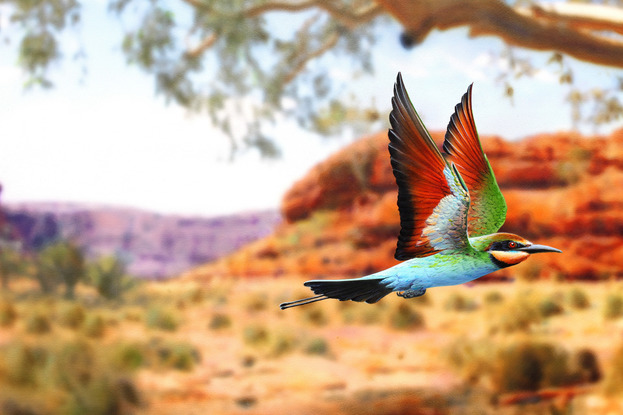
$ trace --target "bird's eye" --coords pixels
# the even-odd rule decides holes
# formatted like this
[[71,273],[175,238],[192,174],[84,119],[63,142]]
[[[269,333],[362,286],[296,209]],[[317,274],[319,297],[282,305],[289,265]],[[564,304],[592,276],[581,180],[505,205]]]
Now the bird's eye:
[[508,248],[513,249],[518,247],[517,243],[513,241],[509,241],[507,244]]

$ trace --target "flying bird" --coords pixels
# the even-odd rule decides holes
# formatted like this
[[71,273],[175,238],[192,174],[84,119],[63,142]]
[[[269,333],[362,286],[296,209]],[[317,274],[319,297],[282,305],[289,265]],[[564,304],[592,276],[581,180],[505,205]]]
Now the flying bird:
[[317,295],[281,304],[280,308],[285,309],[328,299],[349,300],[360,302],[375,303],[393,291],[405,299],[424,295],[427,288],[462,284],[504,268],[519,264],[535,253],[563,251],[548,246],[535,244],[518,235],[498,232],[506,217],[506,204],[479,139],[472,114],[472,85],[465,93],[450,120],[443,145],[444,155],[438,148],[412,105],[399,72],[395,85],[390,116],[389,147],[391,163],[398,188],[398,204],[401,228],[394,257],[403,262],[382,271],[361,278],[332,280],[313,280],[303,283]]

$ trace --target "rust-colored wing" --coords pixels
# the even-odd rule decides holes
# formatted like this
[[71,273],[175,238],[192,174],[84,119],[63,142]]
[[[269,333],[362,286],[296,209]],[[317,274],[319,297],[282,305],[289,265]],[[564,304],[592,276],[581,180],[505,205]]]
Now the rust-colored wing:
[[469,207],[469,196],[466,188],[454,166],[447,163],[426,129],[410,101],[400,74],[398,76],[392,100],[392,111],[390,115],[389,148],[393,170],[399,190],[398,195],[401,229],[394,258],[401,260],[431,255],[446,249],[465,249],[469,244],[467,237],[467,214]]
[[477,132],[472,111],[472,85],[470,85],[460,103],[456,105],[454,113],[451,117],[446,134],[443,149],[449,155],[448,160],[455,164],[470,193],[471,203],[468,219],[468,232],[471,237],[489,234],[497,232],[504,222],[506,215],[506,204],[487,158],[483,151]]

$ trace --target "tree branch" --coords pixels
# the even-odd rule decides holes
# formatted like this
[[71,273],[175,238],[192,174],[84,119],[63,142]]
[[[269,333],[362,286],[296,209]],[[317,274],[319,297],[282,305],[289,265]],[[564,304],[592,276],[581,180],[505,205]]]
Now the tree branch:
[[606,31],[621,34],[623,34],[623,9],[615,7],[597,4],[571,3],[552,3],[541,5],[533,5],[527,12],[532,14],[536,17],[548,20],[553,23],[562,23],[570,27],[595,31]]
[[510,44],[535,50],[555,50],[584,61],[604,65],[623,68],[623,41],[597,36],[585,30],[579,30],[569,25],[561,24],[559,20],[551,20],[523,14],[499,0],[424,0],[416,2],[401,0],[376,0],[380,5],[402,24],[411,42],[415,44],[420,42],[435,28],[443,30],[464,26],[470,27],[470,36],[495,36]]
[[265,13],[275,11],[296,12],[314,8],[323,10],[346,26],[352,28],[369,21],[382,13],[383,11],[379,4],[372,2],[355,10],[345,7],[336,6],[333,2],[320,0],[309,0],[305,1],[274,1],[255,6],[242,11],[242,15],[246,17],[256,17]]
[[215,34],[211,34],[205,37],[199,44],[191,49],[187,50],[185,54],[188,57],[193,58],[197,58],[204,52],[208,49],[212,47],[218,38]]
[[321,56],[336,45],[339,39],[339,36],[337,32],[333,32],[322,45],[315,50],[310,52],[306,55],[299,58],[297,63],[292,70],[285,74],[283,80],[283,84],[288,84],[305,69],[307,63],[316,58]]

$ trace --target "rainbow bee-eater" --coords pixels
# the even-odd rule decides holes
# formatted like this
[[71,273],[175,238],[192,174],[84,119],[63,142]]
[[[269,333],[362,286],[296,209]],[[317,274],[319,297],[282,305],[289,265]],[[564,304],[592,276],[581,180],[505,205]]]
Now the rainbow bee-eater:
[[332,280],[313,280],[303,283],[317,295],[307,298],[281,304],[282,309],[298,306],[328,299],[349,300],[361,302],[374,303],[395,290],[400,297],[411,298],[424,295],[428,288],[466,283],[503,268],[519,264],[535,253],[561,251],[552,247],[534,244],[522,237],[511,233],[496,233],[505,221],[507,207],[487,158],[483,151],[474,122],[471,99],[472,85],[467,91],[451,117],[444,140],[442,154],[413,107],[399,72],[395,85],[390,116],[389,147],[391,163],[398,188],[398,205],[401,228],[394,257],[402,262],[385,270],[361,278]]

